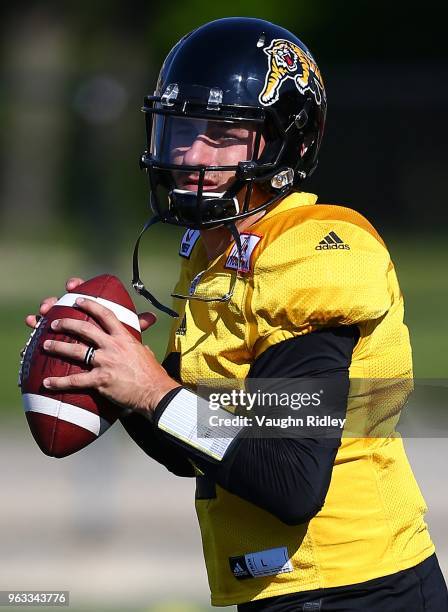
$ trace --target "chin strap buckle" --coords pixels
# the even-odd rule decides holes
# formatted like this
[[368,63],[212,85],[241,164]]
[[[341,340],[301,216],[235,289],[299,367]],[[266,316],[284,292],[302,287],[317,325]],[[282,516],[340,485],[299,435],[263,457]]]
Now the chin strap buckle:
[[144,288],[144,286],[142,282],[140,281],[136,281],[131,284],[136,292],[141,295]]

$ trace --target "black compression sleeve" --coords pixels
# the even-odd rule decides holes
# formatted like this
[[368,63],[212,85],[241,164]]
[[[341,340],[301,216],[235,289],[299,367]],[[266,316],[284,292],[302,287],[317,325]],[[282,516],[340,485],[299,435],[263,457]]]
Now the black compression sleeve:
[[[199,468],[225,489],[270,512],[287,524],[297,524],[307,521],[318,512],[323,505],[331,478],[332,468],[341,439],[307,438],[237,438],[222,462],[218,464],[204,455],[180,443]],[[328,329],[287,340],[270,347],[252,365],[248,378],[296,378],[325,377],[331,380],[332,388],[338,390],[333,398],[332,413],[335,417],[345,418],[349,383],[348,372],[354,347],[359,337],[357,328],[352,326]]]

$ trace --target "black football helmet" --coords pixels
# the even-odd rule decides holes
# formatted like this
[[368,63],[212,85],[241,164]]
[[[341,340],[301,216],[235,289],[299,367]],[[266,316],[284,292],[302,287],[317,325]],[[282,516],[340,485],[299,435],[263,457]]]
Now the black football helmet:
[[[239,17],[220,19],[203,25],[181,39],[168,55],[162,67],[154,95],[145,97],[143,111],[146,117],[147,148],[141,158],[141,165],[149,175],[152,209],[161,221],[194,229],[203,229],[229,223],[265,208],[288,194],[315,169],[324,127],[326,111],[326,96],[320,71],[306,46],[288,30],[261,19]],[[255,133],[251,155],[232,166],[185,165],[173,163],[172,150],[180,141],[184,146],[205,130],[218,130],[224,125],[250,127]],[[234,178],[223,193],[215,193],[203,188],[207,183],[207,174],[218,171],[233,172]],[[182,177],[197,175],[197,192],[182,188]],[[265,197],[257,200],[257,206],[249,208],[254,184],[259,184]],[[260,152],[261,136],[265,145]]]
[[[320,71],[306,46],[288,30],[261,19],[237,17],[221,19],[205,24],[181,39],[168,55],[162,67],[154,95],[145,97],[143,109],[146,118],[147,146],[139,163],[149,176],[151,204],[154,214],[144,227],[135,245],[133,259],[133,285],[136,291],[161,310],[173,316],[178,314],[159,302],[145,287],[139,276],[138,254],[140,239],[148,227],[160,221],[193,229],[204,229],[225,225],[233,235],[242,262],[242,247],[235,221],[264,209],[286,196],[315,169],[324,128],[326,112],[326,95]],[[232,134],[234,129],[248,134],[244,157],[232,165],[186,164],[178,151],[192,151],[194,143],[204,138],[217,147],[226,146],[226,134]],[[215,298],[198,297],[192,287],[189,296],[175,295],[179,298],[226,301],[231,298],[240,264],[225,295]],[[221,172],[227,179],[220,192],[210,187],[210,176]],[[256,196],[251,203],[254,186],[258,186]]]

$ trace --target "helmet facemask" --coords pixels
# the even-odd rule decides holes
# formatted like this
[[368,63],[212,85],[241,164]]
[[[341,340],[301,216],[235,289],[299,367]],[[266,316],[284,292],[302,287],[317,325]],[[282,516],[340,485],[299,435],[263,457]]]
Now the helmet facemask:
[[[264,208],[285,195],[291,188],[293,181],[293,170],[286,167],[279,169],[279,161],[288,144],[288,134],[282,127],[273,109],[242,107],[221,108],[213,113],[208,110],[184,101],[173,108],[164,107],[162,98],[154,96],[145,99],[145,107],[148,145],[147,150],[141,158],[141,166],[147,169],[150,183],[151,203],[154,212],[165,222],[198,229],[218,226],[252,214]],[[206,146],[211,159],[219,158],[223,149],[236,144],[241,154],[229,164],[185,163],[196,156],[190,152],[194,146]],[[254,188],[258,183],[266,197],[262,202],[250,207]],[[282,174],[280,182],[275,183],[275,189],[266,190],[266,184],[277,174]]]

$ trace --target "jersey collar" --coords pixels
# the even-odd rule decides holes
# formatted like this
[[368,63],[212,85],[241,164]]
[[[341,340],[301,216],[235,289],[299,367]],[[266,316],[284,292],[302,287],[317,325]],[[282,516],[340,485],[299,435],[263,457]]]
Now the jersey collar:
[[305,192],[293,192],[267,211],[267,212],[262,219],[264,220],[275,215],[286,211],[292,209],[302,206],[312,205],[316,204],[318,196],[314,194]]

